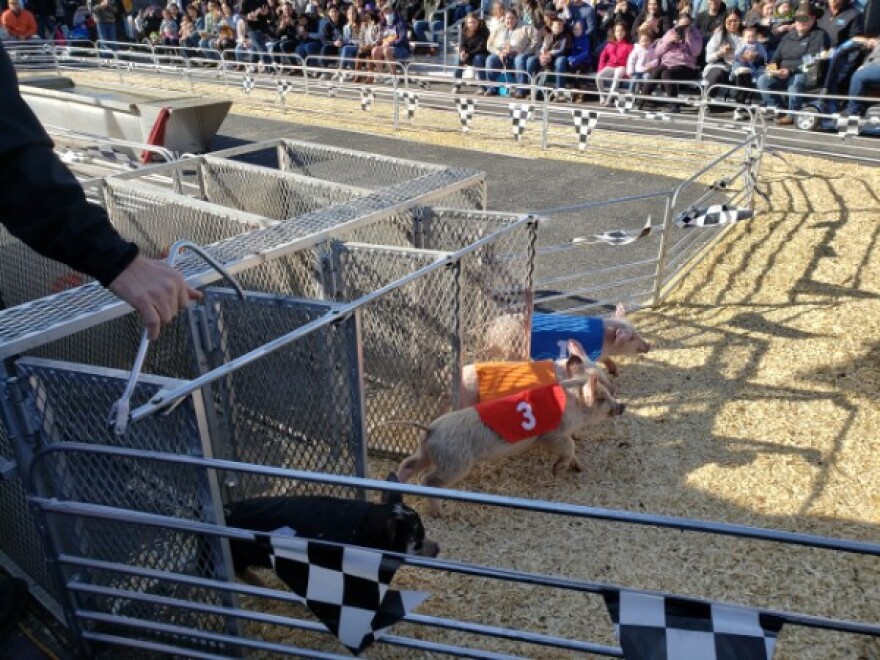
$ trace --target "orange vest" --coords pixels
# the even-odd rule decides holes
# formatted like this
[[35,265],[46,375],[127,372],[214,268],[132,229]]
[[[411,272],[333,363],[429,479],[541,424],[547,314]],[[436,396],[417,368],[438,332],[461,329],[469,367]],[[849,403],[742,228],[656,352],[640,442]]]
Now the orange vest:
[[544,360],[532,362],[499,362],[479,363],[475,365],[478,387],[478,402],[485,402],[500,398],[513,393],[545,385],[555,384],[557,380],[553,360]]
[[495,432],[507,442],[512,443],[556,430],[561,423],[566,403],[566,394],[557,383],[515,393],[493,401],[477,404],[475,408],[484,424]]

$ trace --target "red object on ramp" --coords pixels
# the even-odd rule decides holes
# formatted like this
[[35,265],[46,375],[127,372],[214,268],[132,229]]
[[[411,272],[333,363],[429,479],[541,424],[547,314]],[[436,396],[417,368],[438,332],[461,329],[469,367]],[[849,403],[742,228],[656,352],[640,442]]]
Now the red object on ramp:
[[[168,121],[171,115],[170,109],[164,106],[158,114],[146,142],[151,145],[163,147],[165,142],[165,134]],[[144,164],[150,163],[152,152],[146,151],[142,151],[141,158],[141,162]]]

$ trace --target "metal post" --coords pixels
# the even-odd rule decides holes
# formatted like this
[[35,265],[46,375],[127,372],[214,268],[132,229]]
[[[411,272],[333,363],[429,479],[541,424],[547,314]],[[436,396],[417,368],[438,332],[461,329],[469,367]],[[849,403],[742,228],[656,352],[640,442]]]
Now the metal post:
[[665,263],[667,247],[668,246],[672,206],[672,198],[668,195],[666,198],[661,234],[661,239],[658,257],[652,300],[652,306],[659,303],[663,279],[665,272]]

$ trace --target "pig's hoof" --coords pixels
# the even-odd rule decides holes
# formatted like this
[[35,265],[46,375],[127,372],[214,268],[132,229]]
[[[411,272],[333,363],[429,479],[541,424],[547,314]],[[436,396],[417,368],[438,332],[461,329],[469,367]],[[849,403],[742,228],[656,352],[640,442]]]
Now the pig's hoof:
[[571,471],[580,473],[584,471],[584,465],[578,458],[572,459],[570,467]]
[[552,469],[553,476],[558,476],[564,472],[568,469],[570,464],[570,460],[566,458],[559,458],[555,463]]

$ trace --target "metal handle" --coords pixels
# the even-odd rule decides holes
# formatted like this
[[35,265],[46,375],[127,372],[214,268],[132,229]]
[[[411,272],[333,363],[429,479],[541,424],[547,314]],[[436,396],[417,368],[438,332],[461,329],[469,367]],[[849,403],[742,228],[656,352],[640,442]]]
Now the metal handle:
[[[131,416],[131,406],[130,401],[143,368],[149,344],[148,331],[144,329],[143,334],[127,385],[120,399],[111,406],[108,423],[114,430],[117,435],[125,435]],[[246,299],[245,292],[235,278],[218,262],[200,246],[190,241],[182,240],[174,243],[169,249],[167,260],[169,265],[173,266],[177,258],[184,249],[188,249],[201,257],[207,263],[224,277],[232,285],[242,302]]]

